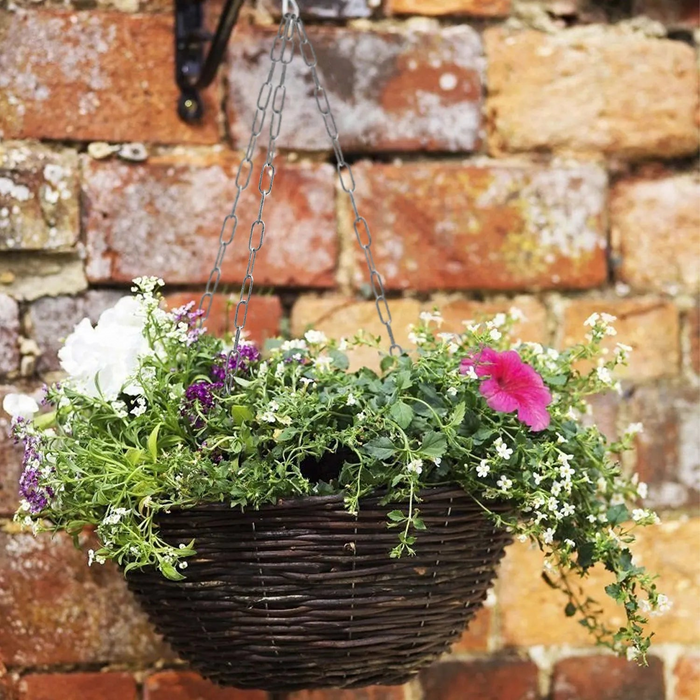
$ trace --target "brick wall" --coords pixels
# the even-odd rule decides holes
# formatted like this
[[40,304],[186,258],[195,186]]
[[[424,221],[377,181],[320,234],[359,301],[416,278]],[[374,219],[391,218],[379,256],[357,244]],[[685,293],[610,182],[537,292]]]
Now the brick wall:
[[[635,420],[647,426],[629,463],[650,484],[648,503],[662,512],[663,523],[641,537],[636,557],[662,574],[661,587],[675,600],[672,612],[654,622],[656,644],[649,668],[641,669],[598,652],[540,580],[541,556],[524,545],[512,546],[487,605],[449,656],[405,688],[298,693],[284,700],[696,700],[700,695],[700,515],[700,404],[700,179],[698,175],[698,3],[684,0],[302,0],[347,151],[354,157],[359,205],[373,226],[377,263],[385,275],[400,340],[420,310],[438,303],[455,329],[461,319],[518,305],[527,313],[521,337],[556,344],[577,340],[591,311],[607,311],[618,316],[619,340],[636,348],[620,396],[599,397],[593,416],[610,435]],[[19,387],[31,390],[57,371],[57,343],[83,315],[95,318],[141,273],[164,276],[173,304],[200,295],[213,259],[220,223],[233,197],[235,172],[279,2],[249,2],[218,81],[205,95],[206,116],[196,128],[177,120],[172,72],[170,3],[163,0],[0,1],[0,395]],[[0,418],[0,700],[269,700],[264,693],[216,689],[183,667],[150,629],[113,568],[92,567],[63,537],[34,539],[11,525],[20,458]],[[291,68],[281,163],[268,210],[268,236],[259,260],[249,328],[258,341],[280,332],[300,332],[310,324],[336,334],[378,327],[345,203],[334,183],[329,151],[300,67]],[[243,274],[244,253],[237,249],[226,262],[210,327],[227,328],[228,296]]]

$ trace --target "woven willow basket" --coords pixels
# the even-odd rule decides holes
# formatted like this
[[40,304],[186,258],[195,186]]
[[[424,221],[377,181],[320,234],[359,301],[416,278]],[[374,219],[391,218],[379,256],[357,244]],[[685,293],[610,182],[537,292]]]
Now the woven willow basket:
[[128,573],[128,582],[155,625],[178,653],[203,675],[222,685],[278,691],[330,687],[402,684],[448,649],[482,605],[510,537],[492,524],[473,500],[457,487],[424,490],[420,510],[428,530],[418,533],[415,557],[390,558],[388,553],[397,543],[397,530],[387,528],[387,513],[393,507],[380,505],[377,498],[364,499],[357,518],[345,510],[342,496],[291,499],[256,511],[243,512],[217,504],[166,513],[160,520],[161,535],[174,546],[196,539],[196,555],[188,559],[185,581],[172,582],[153,569]]

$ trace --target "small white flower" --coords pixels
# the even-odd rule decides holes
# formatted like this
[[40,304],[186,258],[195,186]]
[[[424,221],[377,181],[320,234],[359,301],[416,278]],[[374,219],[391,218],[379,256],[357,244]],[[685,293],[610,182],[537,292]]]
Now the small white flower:
[[357,414],[357,418],[359,421],[363,421],[366,417],[366,414],[363,412],[361,412]]
[[508,314],[514,321],[521,321],[525,319],[525,316],[522,310],[516,307],[510,307]]
[[564,543],[569,547],[572,549],[575,548],[576,545],[574,541],[570,539],[565,539]]
[[663,594],[659,594],[657,598],[657,604],[656,609],[653,614],[656,615],[661,615],[669,611],[672,607],[673,603],[667,596]]
[[469,365],[471,366],[468,366],[464,374],[466,378],[474,380],[478,380],[479,378],[473,366]]
[[420,345],[424,344],[427,340],[426,334],[420,333],[411,332],[407,335],[410,342],[416,345]]
[[596,369],[596,374],[598,378],[603,384],[610,385],[614,384],[614,379],[611,371],[607,367],[601,366]]
[[639,599],[639,606],[640,610],[644,613],[648,613],[652,611],[652,607],[650,603],[647,599]]
[[307,342],[312,345],[319,345],[323,344],[327,342],[327,337],[324,332],[314,330],[310,330],[306,332],[304,337]]
[[305,340],[301,339],[292,339],[283,342],[280,348],[284,352],[296,349],[299,350],[303,350],[307,349],[307,344]]
[[592,514],[590,514],[587,516],[587,520],[591,523],[596,523],[598,519],[596,515]]
[[421,320],[428,324],[434,322],[439,327],[441,326],[444,320],[439,310],[434,312],[421,312],[419,316]]
[[639,657],[641,653],[640,649],[636,646],[629,646],[626,651],[626,657],[628,661],[633,661]]
[[575,474],[575,470],[567,464],[566,464],[559,467],[559,472],[561,477],[566,481],[570,481],[571,477]]
[[308,386],[314,383],[314,380],[310,378],[306,377],[301,377],[300,382],[306,386]]
[[435,457],[432,459],[433,463],[437,466],[440,466],[442,459],[441,457]]
[[349,406],[353,406],[358,404],[357,400],[351,392],[347,396],[347,400],[346,405]]
[[482,459],[480,463],[477,467],[477,474],[480,478],[484,478],[488,475],[490,471],[490,467],[486,459]]
[[265,411],[260,417],[260,420],[270,423],[275,423],[276,419],[276,418],[275,414],[269,411]]
[[562,517],[565,517],[570,516],[574,514],[576,509],[574,505],[572,504],[564,504],[561,509],[560,513]]
[[410,462],[406,467],[407,471],[420,475],[423,470],[423,459],[417,459]]
[[557,442],[558,444],[562,444],[566,443],[566,440],[561,434],[557,433]]
[[635,422],[630,424],[625,431],[626,435],[633,436],[644,432],[644,428],[643,423],[639,422]]
[[523,534],[520,534],[517,539],[519,540],[517,541],[523,542],[521,543],[527,542],[528,538],[527,535]]
[[505,460],[509,460],[513,453],[513,449],[507,447],[500,436],[494,443],[494,446],[499,457]]
[[606,313],[601,313],[600,317],[603,322],[607,324],[614,323],[617,319],[617,317],[613,315]]
[[349,345],[346,338],[345,339],[344,337],[340,339],[338,346],[338,350],[342,352],[344,352],[348,349]]
[[494,317],[491,323],[492,323],[494,327],[499,328],[503,326],[507,323],[507,318],[506,314],[502,313],[497,313]]
[[548,510],[553,511],[557,511],[558,509],[559,504],[558,500],[554,497],[550,497],[547,502],[547,506]]
[[584,321],[584,325],[587,326],[592,327],[596,325],[600,319],[600,314],[596,312],[592,314]]
[[11,393],[6,395],[3,401],[3,409],[13,418],[21,418],[25,420],[31,420],[35,413],[39,412],[39,406],[34,398],[25,394]]
[[544,475],[538,473],[534,473],[533,475],[533,479],[534,479],[536,485],[540,485],[542,481],[546,478]]
[[181,569],[186,569],[188,566],[188,562],[186,561],[182,561],[178,563],[178,568]]
[[646,483],[644,482],[640,482],[637,486],[637,492],[640,498],[645,499],[647,498],[648,494],[648,487]]
[[489,335],[492,340],[497,341],[501,339],[502,337],[502,333],[496,328],[494,328],[490,330]]
[[633,521],[638,522],[644,519],[649,515],[648,511],[644,509],[639,508],[632,511],[632,517]]
[[458,392],[456,387],[449,387],[447,390],[447,394],[452,397],[456,396]]
[[143,397],[139,396],[136,400],[134,407],[131,409],[130,413],[137,417],[141,416],[146,412],[147,408],[146,402]]
[[554,481],[551,487],[551,491],[552,495],[557,496],[561,493],[562,488],[562,484],[558,481]]
[[497,484],[503,491],[507,491],[511,488],[513,484],[512,480],[503,475],[498,479]]
[[332,363],[332,358],[328,356],[319,356],[314,361],[314,368],[324,371],[329,370]]
[[554,537],[555,533],[555,529],[553,528],[548,528],[545,532],[543,536],[543,540],[545,544],[552,544]]

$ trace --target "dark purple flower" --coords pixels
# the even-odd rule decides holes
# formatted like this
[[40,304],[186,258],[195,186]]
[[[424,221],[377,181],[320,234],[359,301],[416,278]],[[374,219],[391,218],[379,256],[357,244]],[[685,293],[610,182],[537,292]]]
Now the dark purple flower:
[[210,382],[206,380],[201,380],[194,383],[186,389],[182,408],[181,412],[195,428],[202,428],[204,425],[201,415],[205,415],[211,411],[215,402],[215,394],[224,387],[223,382]]
[[211,368],[210,375],[215,382],[224,382],[228,373],[233,372],[238,372],[244,374],[248,372],[250,364],[258,362],[261,358],[261,354],[257,347],[252,343],[243,343],[238,348],[236,353],[229,354],[225,353],[220,354],[215,363]]

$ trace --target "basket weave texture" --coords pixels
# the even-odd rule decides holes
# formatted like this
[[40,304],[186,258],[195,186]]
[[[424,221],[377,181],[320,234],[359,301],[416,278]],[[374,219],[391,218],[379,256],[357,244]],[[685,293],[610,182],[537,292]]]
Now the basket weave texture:
[[428,530],[418,532],[415,557],[390,558],[388,552],[397,544],[397,530],[387,528],[387,512],[397,506],[380,505],[379,497],[364,499],[357,517],[345,511],[342,496],[314,497],[284,500],[275,505],[244,512],[219,504],[172,511],[159,519],[162,537],[171,544],[188,543],[195,537],[197,554],[189,559],[184,581],[172,582],[153,569],[129,572],[128,582],[155,625],[184,660],[208,678],[222,685],[280,691],[326,687],[352,687],[402,684],[448,649],[483,603],[510,537],[486,517],[480,507],[460,488],[436,488],[421,492],[420,512]]

